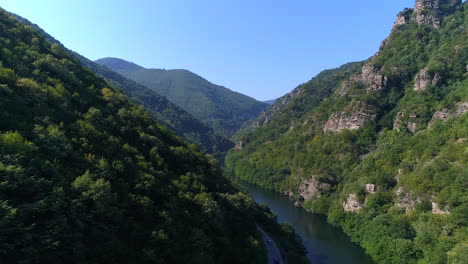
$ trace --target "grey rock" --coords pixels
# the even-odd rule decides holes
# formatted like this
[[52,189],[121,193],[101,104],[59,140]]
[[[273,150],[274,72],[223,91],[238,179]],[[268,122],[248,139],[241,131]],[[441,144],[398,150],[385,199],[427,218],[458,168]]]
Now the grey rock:
[[427,87],[428,85],[437,86],[441,79],[441,77],[438,73],[434,74],[431,74],[428,69],[428,67],[425,67],[416,75],[415,80],[414,90],[417,91],[424,91]]
[[454,110],[444,109],[435,112],[428,126],[430,129],[438,119],[445,123],[451,119],[459,117],[465,113],[468,112],[468,102],[460,102],[456,104],[457,108]]
[[334,113],[331,116],[324,126],[323,131],[327,133],[338,133],[345,129],[352,130],[357,130],[361,128],[367,121],[374,120],[377,115],[368,113],[363,108],[359,111],[353,112],[350,116],[348,112]]
[[341,95],[345,95],[351,88],[353,84],[360,83],[365,86],[365,91],[367,92],[384,89],[386,86],[388,78],[385,76],[383,76],[380,70],[375,69],[373,65],[368,63],[363,66],[360,74],[356,75],[350,77],[348,81],[343,82],[341,89],[337,92]]
[[349,194],[345,203],[343,203],[343,207],[344,211],[353,212],[355,213],[359,212],[362,208],[362,204],[358,201],[357,196],[356,194],[352,193],[350,194]]

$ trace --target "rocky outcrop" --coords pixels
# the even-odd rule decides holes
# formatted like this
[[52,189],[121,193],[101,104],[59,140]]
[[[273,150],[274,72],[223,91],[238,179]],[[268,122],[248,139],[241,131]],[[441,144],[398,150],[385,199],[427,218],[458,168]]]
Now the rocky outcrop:
[[398,131],[400,132],[402,128],[402,127],[406,127],[409,131],[413,133],[416,132],[417,128],[418,128],[420,123],[416,122],[418,117],[418,115],[414,113],[407,114],[403,111],[397,113],[393,126],[393,129]]
[[302,180],[300,184],[298,189],[300,197],[301,200],[306,201],[315,196],[319,196],[321,191],[329,191],[331,187],[331,185],[330,184],[321,182],[315,178],[314,178],[306,180]]
[[460,102],[456,104],[456,109],[454,110],[443,109],[434,113],[433,117],[428,126],[430,129],[438,119],[445,123],[446,122],[451,119],[459,117],[465,113],[468,112],[468,102]]
[[408,24],[411,18],[412,12],[413,14],[413,9],[407,8],[406,9],[398,14],[397,17],[396,22],[395,20],[394,26],[403,25]]
[[445,208],[443,209],[440,208],[439,204],[438,204],[434,202],[432,202],[432,213],[434,214],[438,214],[442,215],[445,214],[449,214],[449,211],[446,209]]
[[340,113],[333,113],[329,119],[324,126],[323,131],[326,133],[338,133],[345,129],[352,130],[358,130],[363,126],[365,122],[373,120],[377,117],[375,116],[377,115],[368,113],[364,110],[360,110],[349,115],[349,113],[345,111]]
[[407,127],[409,131],[413,133],[416,132],[416,131],[418,127],[418,123],[414,122],[408,122]]
[[374,184],[366,184],[365,187],[366,192],[370,194],[374,194],[377,190],[377,186]]
[[353,84],[360,84],[364,85],[365,92],[384,89],[387,83],[387,77],[382,75],[381,71],[374,68],[373,64],[368,63],[363,66],[360,74],[351,76],[348,81],[343,82],[341,88],[338,93],[341,95],[345,95],[351,88]]
[[428,69],[428,67],[424,67],[416,76],[415,79],[414,90],[417,91],[424,91],[427,87],[428,85],[437,86],[441,79],[441,77],[438,73],[434,74],[430,73]]
[[417,0],[414,9],[414,15],[412,18],[416,23],[429,25],[436,29],[440,29],[442,18],[446,15],[450,14],[454,9],[457,5],[461,4],[462,0]]
[[244,149],[243,148],[243,141],[241,140],[237,142],[235,146],[235,149],[240,150]]
[[396,201],[395,204],[397,206],[404,208],[405,212],[407,213],[412,210],[414,209],[415,203],[410,192],[409,192],[403,187],[399,187],[395,192]]
[[362,205],[358,200],[357,195],[353,193],[349,194],[345,203],[343,203],[343,207],[344,211],[353,212],[357,213],[358,212],[362,209]]
[[404,112],[398,112],[395,119],[393,126],[393,129],[398,131],[399,133],[401,130],[401,128],[404,122],[404,120],[403,120],[405,116],[404,117]]

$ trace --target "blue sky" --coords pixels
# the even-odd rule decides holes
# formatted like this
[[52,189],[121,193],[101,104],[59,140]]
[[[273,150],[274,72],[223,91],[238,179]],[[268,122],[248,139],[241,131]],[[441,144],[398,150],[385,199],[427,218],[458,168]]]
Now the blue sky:
[[307,0],[233,0],[229,1],[211,0],[81,0],[77,1],[55,0],[0,0],[0,7],[24,17],[37,24],[69,48],[93,60],[105,57],[119,57],[149,68],[188,69],[204,77],[210,81],[261,100],[273,99],[288,93],[298,85],[307,81],[324,69],[334,68],[351,61],[363,60],[373,55],[381,43],[388,35],[398,12],[414,5],[415,0],[339,0],[329,1]]

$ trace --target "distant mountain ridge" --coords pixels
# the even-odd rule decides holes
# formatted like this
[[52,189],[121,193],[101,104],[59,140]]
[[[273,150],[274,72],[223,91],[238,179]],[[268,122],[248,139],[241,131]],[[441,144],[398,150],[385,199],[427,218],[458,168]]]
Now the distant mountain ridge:
[[132,71],[136,71],[145,69],[145,68],[134,63],[119,59],[115,58],[106,58],[105,61],[105,66],[104,64],[99,62],[101,60],[97,60],[96,63],[97,63],[115,71],[119,72],[123,72],[127,71],[131,72]]
[[245,95],[232,91],[224,87],[213,84],[200,76],[193,73],[188,70],[143,69],[136,67],[131,63],[122,59],[112,58],[103,58],[95,62],[117,72],[128,78],[141,84],[164,96],[174,103],[209,125],[218,132],[229,138],[235,134],[244,123],[258,116],[259,113],[269,105],[258,101]]
[[[184,110],[157,93],[146,87],[122,76],[122,75],[96,63],[73,51],[67,49],[63,47],[81,62],[82,65],[89,68],[116,88],[120,89],[127,96],[139,104],[144,106],[147,110],[157,121],[163,124],[175,132],[181,137],[190,142],[196,144],[204,151],[215,156],[218,160],[222,161],[227,151],[235,145],[228,139],[216,132],[211,128]],[[20,22],[33,28],[45,38],[52,43],[56,43],[63,46],[60,42],[37,25],[18,15],[9,13]],[[113,60],[111,59],[107,62],[122,71],[144,69],[144,68],[133,63],[120,60]]]

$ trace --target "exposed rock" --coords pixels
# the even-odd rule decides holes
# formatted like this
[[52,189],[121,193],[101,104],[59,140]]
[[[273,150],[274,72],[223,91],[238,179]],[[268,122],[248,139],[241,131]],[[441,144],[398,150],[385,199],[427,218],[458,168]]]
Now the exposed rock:
[[240,141],[236,143],[235,148],[235,149],[240,150],[244,149],[243,148],[243,142],[241,139]]
[[400,207],[404,208],[406,213],[410,212],[409,211],[414,209],[415,202],[414,201],[412,198],[410,193],[406,191],[407,190],[403,187],[399,187],[395,192],[396,200],[395,205]]
[[338,133],[345,129],[352,130],[357,130],[363,126],[365,122],[376,119],[376,114],[370,114],[363,110],[352,113],[349,117],[347,112],[333,113],[329,119],[324,126],[323,131],[327,133]]
[[454,9],[455,6],[461,4],[462,0],[417,0],[414,9],[414,16],[412,19],[416,21],[419,25],[424,24],[429,25],[436,29],[440,29],[441,23],[442,18]]
[[330,190],[331,186],[330,184],[321,182],[315,178],[311,178],[313,179],[306,180],[302,180],[302,181],[299,186],[299,194],[301,198],[305,201],[306,201],[313,197],[313,196],[320,195],[320,191],[326,191]]
[[430,128],[432,127],[437,120],[442,120],[444,123],[451,119],[459,117],[465,113],[468,112],[468,102],[460,102],[456,104],[457,108],[454,110],[443,109],[435,112],[428,126]]
[[402,111],[397,113],[396,117],[394,122],[393,129],[398,131],[400,132],[402,127],[406,126],[406,127],[410,132],[414,133],[417,129],[419,125],[419,124],[415,119],[419,117],[418,114],[414,113],[410,113],[409,115],[405,114],[406,113]]
[[449,211],[445,209],[443,211],[437,203],[433,202],[432,203],[432,213],[435,214],[449,214]]
[[382,75],[381,71],[375,69],[372,64],[368,63],[363,66],[362,69],[361,74],[351,76],[349,80],[342,83],[342,86],[338,93],[341,95],[345,95],[351,88],[353,84],[360,83],[364,85],[366,92],[384,89],[387,83],[387,77]]
[[407,19],[403,16],[397,16],[397,20],[395,21],[395,25],[402,25],[407,24]]
[[365,188],[367,193],[374,194],[377,190],[377,189],[376,185],[372,184],[366,184]]
[[402,168],[398,169],[398,173],[394,178],[398,183],[400,179],[400,178],[402,175],[402,169],[400,169]]
[[405,112],[398,112],[397,114],[394,122],[393,129],[398,131],[399,133],[401,130],[401,128],[403,121],[404,116],[405,118],[404,113]]
[[415,122],[409,122],[407,125],[408,130],[413,133],[417,130],[418,124]]
[[352,193],[348,195],[347,200],[344,204],[343,202],[343,208],[345,211],[352,212],[359,212],[362,208],[362,206],[360,202],[358,201],[357,196],[356,194]]
[[411,18],[411,15],[413,11],[413,9],[407,8],[401,12],[397,15],[397,18],[394,24],[394,26],[403,25],[408,24]]
[[414,90],[417,91],[423,91],[426,89],[428,85],[437,86],[441,79],[441,77],[438,73],[434,74],[431,74],[428,69],[428,67],[425,67],[416,75],[415,80]]

